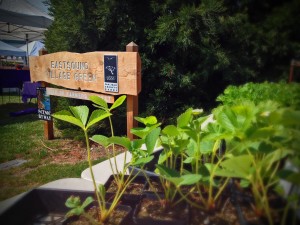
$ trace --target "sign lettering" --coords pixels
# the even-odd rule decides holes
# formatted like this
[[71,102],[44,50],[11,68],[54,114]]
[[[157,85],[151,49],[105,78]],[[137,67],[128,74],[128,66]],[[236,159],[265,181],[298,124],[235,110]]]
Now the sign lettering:
[[64,97],[71,98],[86,100],[89,100],[89,96],[98,96],[102,98],[108,103],[114,103],[114,96],[102,94],[97,93],[87,92],[78,91],[62,89],[52,88],[47,87],[46,90],[46,94],[48,95]]

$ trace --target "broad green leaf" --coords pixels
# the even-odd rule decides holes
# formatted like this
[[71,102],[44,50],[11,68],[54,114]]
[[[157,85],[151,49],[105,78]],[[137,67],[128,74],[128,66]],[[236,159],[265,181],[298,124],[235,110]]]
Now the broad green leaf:
[[208,180],[210,175],[210,173],[208,169],[205,165],[200,165],[200,167],[197,174],[200,174],[203,178],[203,180]]
[[81,207],[84,209],[86,207],[91,204],[94,200],[91,196],[90,196],[86,198],[84,202],[83,202]]
[[166,177],[166,179],[170,181],[175,185],[178,187],[186,185],[191,185],[195,184],[200,181],[202,176],[198,174],[188,174],[178,177]]
[[132,165],[136,166],[140,166],[141,167],[147,163],[151,162],[153,160],[154,156],[152,155],[144,158],[140,158],[138,159],[134,162],[132,162]]
[[167,178],[168,177],[179,177],[180,175],[180,173],[179,172],[175,170],[170,168],[163,165],[156,165],[156,166],[159,171],[161,175]]
[[268,154],[267,155],[263,160],[267,167],[270,163],[270,165],[284,158],[289,155],[292,155],[293,151],[285,149],[277,149],[277,150],[272,152]]
[[156,124],[142,128],[141,127],[139,128],[140,127],[134,128],[132,128],[130,132],[135,135],[139,137],[140,138],[145,138],[151,131],[160,126],[160,123],[158,123]]
[[105,147],[105,148],[109,146],[110,144],[108,140],[108,137],[101,135],[93,135],[90,139],[95,142]]
[[249,137],[247,138],[256,139],[261,139],[268,138],[273,136],[275,132],[275,130],[273,126],[269,126],[271,127],[266,127],[258,128],[250,130],[247,130],[247,132],[251,131],[251,133],[248,133]]
[[131,150],[131,143],[130,139],[126,137],[122,137],[114,136],[115,137],[111,137],[107,140],[111,143],[123,146],[124,147],[129,150]]
[[233,172],[236,176],[242,178],[246,178],[250,175],[250,171],[252,164],[253,160],[253,156],[249,155],[242,155],[240,156],[236,156],[228,159],[222,162],[221,165],[223,168],[229,172]]
[[196,132],[192,129],[188,128],[184,130],[185,134],[190,138],[196,142],[197,142],[200,134],[198,133],[200,132]]
[[191,108],[187,110],[177,118],[177,126],[181,128],[186,127],[189,123],[191,120],[193,111]]
[[193,157],[198,153],[199,153],[200,148],[199,150],[198,146],[195,141],[191,140],[190,140],[189,144],[187,146],[186,152],[185,152],[188,156]]
[[89,114],[89,108],[86,106],[74,106],[76,107],[71,106],[69,107],[74,116],[81,121],[84,126],[86,125]]
[[167,160],[167,156],[166,151],[162,151],[159,156],[158,163],[158,164],[162,164],[163,163]]
[[131,141],[131,143],[132,149],[140,149],[145,142],[145,140],[143,139],[135,139]]
[[236,124],[239,128],[243,128],[243,130],[247,129],[250,125],[254,117],[255,113],[256,112],[254,103],[250,102],[245,102],[242,104],[231,107],[237,117],[237,124]]
[[146,136],[145,143],[148,153],[151,154],[153,151],[156,145],[160,132],[160,128],[156,128],[153,130]]
[[85,127],[80,120],[74,117],[70,112],[66,110],[61,110],[63,111],[60,111],[56,113],[52,114],[53,117],[60,120],[73,124],[82,128],[83,129],[85,129]]
[[137,128],[133,128],[130,130],[130,134],[131,133],[140,138],[144,138],[146,136],[150,129],[149,127],[144,128],[138,127]]
[[188,164],[189,164],[195,161],[195,158],[193,157],[188,157],[182,162]]
[[183,179],[180,183],[179,185],[181,186],[184,185],[191,185],[195,184],[201,180],[202,176],[199,174],[187,174],[180,177]]
[[200,144],[200,151],[203,155],[204,154],[212,153],[213,151],[214,146],[215,142],[213,141],[201,141]]
[[271,123],[274,124],[278,124],[286,126],[293,125],[300,125],[300,111],[296,111],[288,108],[284,108],[271,113],[269,117]]
[[102,108],[108,110],[108,105],[106,101],[98,96],[90,96],[89,99],[94,103],[97,105],[98,105]]
[[163,134],[173,137],[179,135],[180,133],[177,128],[177,127],[173,125],[169,125],[165,127],[162,131]]
[[77,216],[81,215],[84,211],[85,210],[80,207],[76,207],[78,208],[74,208],[67,212],[66,216],[67,218],[75,215]]
[[94,110],[91,115],[89,119],[88,123],[86,127],[86,129],[98,122],[110,116],[111,114],[102,110],[103,109],[97,109],[99,110]]
[[125,100],[126,99],[126,95],[122,95],[124,96],[120,96],[113,104],[110,109],[111,110],[116,108],[120,106],[121,104],[122,106],[122,104]]
[[275,146],[271,145],[270,143],[260,142],[258,150],[259,150],[259,152],[267,154],[273,152],[275,150]]
[[243,179],[241,179],[240,182],[240,186],[244,188],[245,188],[249,187],[250,183],[249,180]]
[[78,207],[82,204],[81,203],[80,197],[76,196],[73,196],[73,195],[69,197],[65,203],[65,205],[69,208],[73,208]]
[[181,182],[183,181],[183,178],[181,177],[165,177],[165,179],[171,182],[176,186],[179,187]]
[[139,117],[134,117],[135,119],[136,120],[141,123],[147,126],[157,124],[157,122],[158,122],[156,117],[154,116],[150,116],[145,118]]
[[219,124],[221,124],[223,128],[232,132],[235,131],[237,123],[237,118],[233,111],[228,107],[223,107],[221,111],[216,115],[216,118]]

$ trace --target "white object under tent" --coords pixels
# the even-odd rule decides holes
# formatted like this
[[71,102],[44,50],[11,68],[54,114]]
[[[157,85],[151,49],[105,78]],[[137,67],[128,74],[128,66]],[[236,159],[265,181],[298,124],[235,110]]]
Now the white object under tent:
[[38,56],[39,54],[39,50],[43,48],[44,48],[45,45],[42,42],[38,41],[33,41],[29,43],[27,44],[29,45],[26,44],[20,47],[20,49],[26,52],[27,52],[28,56]]

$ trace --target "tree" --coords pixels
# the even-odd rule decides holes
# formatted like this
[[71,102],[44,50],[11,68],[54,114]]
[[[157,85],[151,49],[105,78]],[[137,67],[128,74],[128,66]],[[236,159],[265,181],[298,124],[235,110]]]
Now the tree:
[[101,50],[124,51],[126,45],[132,41],[137,43],[142,57],[143,75],[143,88],[140,97],[140,114],[154,114],[162,121],[166,122],[187,107],[203,107],[208,109],[214,106],[216,96],[222,92],[228,84],[241,84],[251,81],[275,81],[287,77],[290,59],[300,56],[300,31],[297,27],[296,19],[300,12],[300,0],[268,0],[264,1],[252,0],[192,0],[184,1],[174,0],[146,1],[131,0],[127,1],[107,0],[86,1],[82,0],[70,1],[49,0],[50,10],[55,19],[52,25],[46,34],[46,46],[50,52],[65,50],[69,51],[82,52]]

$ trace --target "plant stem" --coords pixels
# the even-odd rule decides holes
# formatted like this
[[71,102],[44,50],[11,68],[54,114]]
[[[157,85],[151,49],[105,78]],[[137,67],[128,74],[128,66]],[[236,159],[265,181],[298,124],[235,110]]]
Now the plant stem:
[[217,146],[219,143],[217,140],[214,144],[213,150],[212,152],[211,163],[211,167],[209,181],[209,190],[207,204],[208,209],[210,208],[211,204],[215,203],[214,202],[213,193],[213,187],[214,171],[215,167],[212,166],[215,158],[217,147]]
[[[86,141],[86,145],[88,154],[88,162],[91,175],[95,191],[95,194],[97,198],[98,204],[100,208],[100,210],[102,210],[101,207],[101,203],[99,194],[97,190],[97,185],[95,180],[93,171],[92,167],[91,154],[90,146],[88,136],[87,130],[84,130],[85,137]],[[101,217],[98,213],[99,219],[101,219]]]
[[[118,167],[117,164],[116,159],[115,144],[113,144],[113,156],[114,160],[115,168],[118,174],[119,169],[118,171]],[[109,118],[109,120],[111,132],[112,137],[114,137],[114,131],[112,121],[111,116],[107,117]]]

